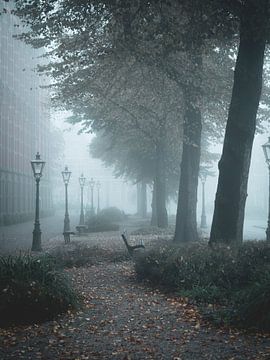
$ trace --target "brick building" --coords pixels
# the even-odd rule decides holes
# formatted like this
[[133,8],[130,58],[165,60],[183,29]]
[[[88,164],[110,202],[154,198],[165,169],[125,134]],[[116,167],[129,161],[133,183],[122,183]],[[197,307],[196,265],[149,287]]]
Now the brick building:
[[35,50],[13,37],[17,29],[18,19],[10,13],[10,3],[2,2],[0,12],[5,6],[6,14],[0,15],[0,225],[4,225],[22,221],[33,218],[35,202],[35,183],[30,164],[30,160],[35,157],[36,151],[40,152],[42,159],[46,161],[44,172],[40,185],[40,200],[41,212],[46,213],[51,212],[53,208],[50,183],[50,147],[51,132],[49,99],[47,91],[39,88],[43,80],[34,71],[37,54]]

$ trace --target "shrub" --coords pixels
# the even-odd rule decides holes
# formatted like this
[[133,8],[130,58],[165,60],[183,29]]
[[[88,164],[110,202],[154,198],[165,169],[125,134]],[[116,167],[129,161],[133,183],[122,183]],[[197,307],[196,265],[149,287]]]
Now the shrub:
[[232,317],[232,322],[238,324],[249,327],[253,327],[265,331],[270,331],[270,269],[268,269],[262,277],[253,283],[248,287],[239,292],[235,298],[236,309],[234,317]]
[[105,220],[103,221],[107,220],[109,222],[119,222],[123,221],[126,217],[125,213],[116,207],[111,207],[103,209],[99,212],[98,216],[102,217]]
[[245,325],[250,327],[254,326],[264,330],[270,330],[270,245],[265,242],[248,242],[237,248],[231,248],[224,246],[209,247],[205,244],[194,244],[182,246],[161,246],[150,250],[136,259],[135,269],[139,277],[147,279],[156,284],[164,286],[169,290],[173,290],[182,296],[186,296],[201,302],[213,302],[227,306],[226,316],[234,323]]
[[114,231],[118,231],[119,229],[119,225],[114,223],[116,222],[120,222],[125,218],[125,214],[122,211],[115,207],[111,207],[111,208],[104,209],[102,210],[97,214],[90,217],[87,222],[88,230],[88,232],[97,232]]
[[62,313],[78,305],[78,298],[73,290],[67,277],[56,266],[54,259],[50,256],[34,257],[30,255],[21,255],[16,256],[0,257],[0,325],[5,326],[13,324],[24,324],[36,322],[54,318],[58,314]]

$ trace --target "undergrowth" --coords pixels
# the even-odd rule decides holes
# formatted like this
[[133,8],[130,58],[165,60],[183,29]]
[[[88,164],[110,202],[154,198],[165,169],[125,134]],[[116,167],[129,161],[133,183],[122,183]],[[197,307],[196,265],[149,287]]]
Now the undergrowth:
[[70,309],[75,308],[79,305],[79,300],[69,280],[56,264],[55,259],[48,255],[44,255],[39,257],[35,257],[28,254],[21,254],[13,256],[4,256],[0,257],[0,326],[7,326],[15,324],[25,324],[43,321],[54,318],[58,314],[65,312]]
[[[232,248],[224,246],[218,246],[211,248],[204,243],[198,243],[184,246],[168,245],[151,249],[136,259],[135,268],[139,278],[148,280],[157,285],[161,285],[171,291],[194,300],[200,303],[217,304],[221,306],[222,310],[219,317],[224,322],[228,322],[236,325],[268,331],[270,330],[270,244],[263,242],[248,242],[237,248]],[[217,318],[219,314],[215,313],[213,317]]]

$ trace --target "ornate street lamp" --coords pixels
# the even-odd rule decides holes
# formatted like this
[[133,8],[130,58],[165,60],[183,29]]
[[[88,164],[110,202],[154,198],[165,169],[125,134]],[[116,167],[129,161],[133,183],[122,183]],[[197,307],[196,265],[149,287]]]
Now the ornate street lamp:
[[31,164],[33,172],[36,182],[36,201],[35,216],[35,220],[33,234],[32,251],[40,251],[42,250],[41,245],[41,232],[39,218],[39,183],[42,176],[42,172],[45,165],[45,161],[41,161],[39,152],[37,152],[35,160],[31,160]]
[[100,189],[101,185],[100,181],[97,181],[96,185],[97,189],[97,213],[101,212],[100,211]]
[[79,225],[84,225],[84,214],[83,197],[83,191],[85,184],[86,179],[83,175],[83,173],[80,178],[79,176],[79,182],[81,189],[81,206],[80,221]]
[[95,183],[95,182],[92,177],[91,180],[89,182],[90,187],[91,191],[91,215],[94,215],[94,206],[93,195],[93,191]]
[[199,176],[201,180],[202,186],[202,205],[201,222],[200,227],[203,228],[207,228],[206,216],[205,207],[205,185],[208,173],[207,169],[203,166],[200,169]]
[[270,241],[270,136],[268,139],[268,142],[263,145],[262,146],[265,157],[266,162],[268,166],[269,174],[269,193],[268,210],[268,220],[266,234],[266,239],[269,243]]
[[68,169],[67,165],[66,167],[65,165],[65,169],[66,170],[62,171],[63,180],[65,185],[65,211],[64,224],[64,228],[63,232],[64,238],[66,244],[70,242],[70,222],[68,210],[68,184],[70,179],[71,173]]

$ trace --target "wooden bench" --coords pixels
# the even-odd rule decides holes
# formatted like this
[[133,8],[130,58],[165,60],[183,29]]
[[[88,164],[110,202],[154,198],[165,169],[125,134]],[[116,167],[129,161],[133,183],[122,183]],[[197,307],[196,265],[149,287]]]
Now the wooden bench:
[[76,226],[76,229],[79,235],[83,234],[87,228],[87,226],[85,225],[80,225]]
[[129,245],[127,239],[126,235],[124,233],[121,235],[124,242],[127,248],[128,252],[131,257],[133,256],[135,250],[141,248],[145,249],[145,246],[143,244],[135,245]]

